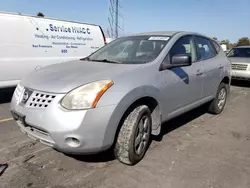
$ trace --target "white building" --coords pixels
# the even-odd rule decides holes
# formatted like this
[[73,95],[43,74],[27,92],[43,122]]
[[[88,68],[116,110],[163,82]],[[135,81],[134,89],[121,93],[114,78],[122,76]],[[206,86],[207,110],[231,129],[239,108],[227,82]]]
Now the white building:
[[225,44],[221,44],[221,46],[223,50],[223,51],[227,51],[227,45]]

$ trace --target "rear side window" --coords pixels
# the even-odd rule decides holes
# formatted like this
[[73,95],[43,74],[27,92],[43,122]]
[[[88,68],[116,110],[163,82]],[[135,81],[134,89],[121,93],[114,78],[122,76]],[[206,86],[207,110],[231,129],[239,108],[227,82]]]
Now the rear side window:
[[217,42],[213,41],[212,42],[212,43],[215,49],[217,54],[219,53],[221,48],[220,47],[220,46]]
[[201,37],[196,37],[196,42],[197,46],[198,58],[196,59],[201,60],[208,59],[214,57],[216,55],[214,47],[212,45],[211,41],[208,39]]

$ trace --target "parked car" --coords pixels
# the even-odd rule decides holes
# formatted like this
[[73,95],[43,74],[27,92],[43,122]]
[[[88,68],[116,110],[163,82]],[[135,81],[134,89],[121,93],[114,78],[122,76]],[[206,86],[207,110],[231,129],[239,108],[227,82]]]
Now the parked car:
[[[230,88],[230,63],[220,46],[217,42],[201,34],[189,32],[151,32],[118,38],[86,58],[57,65],[52,65],[38,70],[25,77],[18,86],[13,96],[10,108],[14,118],[23,132],[45,144],[65,153],[76,154],[88,154],[100,152],[113,147],[116,158],[123,163],[133,165],[139,162],[143,157],[148,147],[151,135],[159,135],[163,123],[203,104],[209,103],[209,112],[219,114],[223,111]],[[129,44],[130,47],[124,50]]]
[[239,80],[246,80],[250,81],[250,46],[240,46],[232,49],[227,56],[230,61],[231,61],[232,73],[232,79]]
[[88,56],[93,52],[105,45],[105,37],[101,27],[97,25],[71,21],[61,20],[50,18],[33,16],[11,13],[0,12],[0,28],[2,28],[0,32],[0,89],[15,86],[19,83],[21,79],[29,73],[35,70],[48,65],[79,59]]
[[231,51],[229,50],[225,50],[227,51],[224,51],[226,55]]

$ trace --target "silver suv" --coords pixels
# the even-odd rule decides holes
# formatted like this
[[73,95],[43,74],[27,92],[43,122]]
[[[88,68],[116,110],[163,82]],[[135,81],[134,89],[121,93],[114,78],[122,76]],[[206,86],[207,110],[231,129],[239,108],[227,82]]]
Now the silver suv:
[[11,113],[23,132],[45,144],[65,153],[76,154],[90,154],[113,148],[116,158],[123,163],[133,165],[139,162],[143,157],[148,147],[151,135],[158,135],[161,130],[162,123],[181,114],[197,107],[205,103],[209,103],[209,112],[216,114],[221,113],[225,106],[230,87],[230,63],[220,46],[216,41],[197,33],[187,32],[153,32],[118,38],[84,59],[49,66],[38,70],[25,77],[17,87],[11,103]]
[[240,46],[232,49],[227,56],[228,58],[231,62],[232,74],[232,79],[239,80],[246,80],[250,81],[250,46]]

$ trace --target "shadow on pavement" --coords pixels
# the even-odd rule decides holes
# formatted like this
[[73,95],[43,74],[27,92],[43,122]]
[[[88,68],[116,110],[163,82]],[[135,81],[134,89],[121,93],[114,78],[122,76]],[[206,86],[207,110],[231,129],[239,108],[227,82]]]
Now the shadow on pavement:
[[109,150],[96,154],[88,155],[66,155],[80,161],[84,162],[93,163],[99,163],[113,161],[115,158],[113,153],[113,149],[109,149]]
[[232,80],[231,85],[234,86],[243,87],[250,88],[250,81],[238,80]]
[[11,88],[0,89],[0,104],[7,103],[9,103],[10,102],[15,89],[15,87],[11,87]]
[[[177,129],[182,126],[199,117],[203,115],[208,112],[207,111],[208,105],[206,104],[196,109],[182,115],[176,118],[164,123],[162,129],[161,134],[158,136],[154,136],[153,135],[152,140],[161,142],[160,141],[162,140],[163,136]],[[112,148],[107,151],[98,154],[92,155],[68,155],[66,156],[72,157],[77,160],[85,162],[93,163],[106,162],[111,161],[115,159],[113,152],[113,148]]]
[[194,120],[198,118],[206,113],[207,113],[208,105],[209,104],[206,104],[202,106],[195,109],[191,111],[181,115],[169,121],[163,123],[161,132],[159,136],[155,136],[154,135],[153,140],[157,141],[161,141],[164,136],[165,135],[177,129]]

